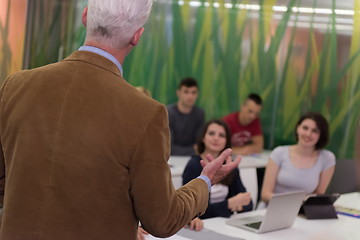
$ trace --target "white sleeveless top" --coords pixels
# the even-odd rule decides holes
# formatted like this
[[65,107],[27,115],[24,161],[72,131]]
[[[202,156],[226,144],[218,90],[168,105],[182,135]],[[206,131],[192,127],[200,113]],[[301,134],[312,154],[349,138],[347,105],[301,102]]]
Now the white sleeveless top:
[[211,204],[221,202],[225,200],[227,196],[229,191],[228,186],[219,183],[217,184],[216,184],[211,187],[210,196],[210,202]]

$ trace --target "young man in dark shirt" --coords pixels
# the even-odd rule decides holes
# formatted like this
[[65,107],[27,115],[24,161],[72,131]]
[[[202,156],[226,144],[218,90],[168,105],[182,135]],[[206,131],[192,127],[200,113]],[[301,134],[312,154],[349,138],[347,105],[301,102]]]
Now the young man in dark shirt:
[[177,103],[171,104],[167,106],[169,117],[169,122],[171,134],[171,155],[187,156],[191,155],[195,153],[194,147],[196,140],[197,135],[203,126],[205,117],[203,110],[195,105],[198,95],[198,85],[195,79],[191,78],[184,78],[180,83],[176,92],[178,99]]

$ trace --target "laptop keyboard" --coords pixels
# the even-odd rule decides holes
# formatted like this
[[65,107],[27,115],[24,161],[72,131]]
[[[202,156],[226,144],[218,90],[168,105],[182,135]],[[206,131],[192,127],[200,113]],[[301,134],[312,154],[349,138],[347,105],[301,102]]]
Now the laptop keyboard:
[[262,222],[260,221],[261,222],[257,222],[245,224],[245,226],[250,227],[255,229],[259,229],[261,225]]
[[242,221],[240,222],[246,222],[250,223],[255,222],[259,222],[259,221],[261,222],[264,218],[264,216],[254,216],[250,217],[246,217],[238,219]]

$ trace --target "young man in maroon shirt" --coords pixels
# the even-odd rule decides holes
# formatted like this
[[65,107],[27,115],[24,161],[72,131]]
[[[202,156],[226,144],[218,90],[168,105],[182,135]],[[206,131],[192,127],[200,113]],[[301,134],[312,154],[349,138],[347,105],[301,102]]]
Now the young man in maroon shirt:
[[263,150],[264,140],[262,132],[261,124],[259,119],[259,115],[261,111],[262,107],[262,100],[260,96],[251,92],[248,96],[244,103],[243,103],[239,112],[232,113],[224,117],[223,119],[229,127],[231,132],[231,136],[233,152],[234,154],[245,155],[259,153]]
[[[248,155],[262,152],[264,145],[264,141],[259,115],[261,111],[262,107],[262,99],[258,94],[252,93],[248,95],[245,101],[242,105],[240,111],[232,113],[224,117],[223,119],[227,124],[230,128],[233,153],[239,155]],[[265,168],[257,168],[258,193],[261,193],[263,178],[264,178]],[[260,201],[260,194],[258,194],[257,200]]]

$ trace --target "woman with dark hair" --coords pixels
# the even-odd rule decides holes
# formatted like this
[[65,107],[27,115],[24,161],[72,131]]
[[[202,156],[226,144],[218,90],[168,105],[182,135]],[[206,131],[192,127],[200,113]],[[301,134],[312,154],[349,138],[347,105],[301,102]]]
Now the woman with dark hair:
[[308,194],[314,193],[317,194],[324,194],[330,182],[334,172],[335,166],[335,155],[331,152],[324,149],[329,139],[329,130],[328,123],[324,117],[319,113],[310,112],[301,116],[296,125],[295,130],[295,134],[297,142],[295,145],[287,146],[279,146],[272,151],[266,170],[264,180],[262,191],[262,200],[267,203],[271,198],[273,194],[294,191],[304,191]]
[[[252,205],[250,193],[247,192],[241,181],[238,168],[237,168],[232,172],[223,180],[218,184],[216,184],[211,188],[208,207],[204,215],[201,216],[202,219],[214,217],[229,217],[234,212],[243,212],[252,210],[253,205]],[[191,157],[183,173],[183,184],[185,184],[198,176],[202,170],[200,162],[201,159],[206,159],[206,155],[209,154],[216,158],[224,149],[231,147],[230,132],[225,122],[221,120],[212,120],[207,123],[204,128],[197,144],[197,150],[199,154]],[[202,223],[200,219],[196,218],[190,224],[190,228],[197,230],[201,230],[202,226]]]

